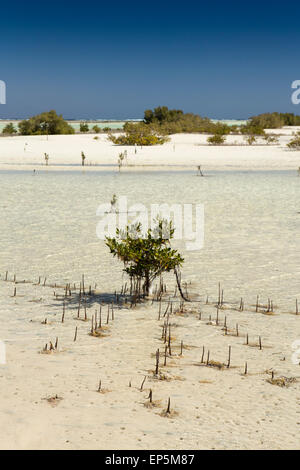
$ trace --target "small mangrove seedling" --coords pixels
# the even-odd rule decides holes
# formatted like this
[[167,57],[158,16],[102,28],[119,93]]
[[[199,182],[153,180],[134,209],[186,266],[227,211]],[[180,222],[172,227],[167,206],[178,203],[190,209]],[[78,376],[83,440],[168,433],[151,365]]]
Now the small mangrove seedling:
[[81,302],[81,297],[79,297],[79,301],[78,305],[77,316],[78,320],[80,318],[80,314]]
[[171,402],[170,397],[169,397],[166,409],[160,413],[160,416],[169,418],[170,417],[174,417],[179,413],[175,412],[177,411],[171,410]]
[[167,364],[167,356],[168,346],[165,346],[164,362],[164,366],[168,365]]
[[172,355],[171,346],[171,328],[169,324],[169,331],[168,346],[169,353],[170,357]]
[[230,368],[231,360],[231,346],[229,346],[228,359],[227,368]]
[[209,365],[210,355],[210,351],[208,350],[206,363],[207,367]]
[[157,376],[159,372],[159,360],[160,354],[159,349],[157,349],[156,354],[156,360],[155,375]]
[[169,396],[168,403],[166,413],[169,414],[171,413],[171,403],[170,398]]
[[116,194],[113,194],[112,198],[110,202],[111,206],[111,212],[115,212],[115,207],[117,202],[117,198]]
[[77,338],[78,328],[77,325],[75,329],[74,342],[76,342]]
[[63,309],[62,318],[61,322],[64,323],[65,313],[65,300],[63,303]]
[[204,345],[202,349],[202,353],[201,364],[205,363],[204,362],[205,348]]
[[198,165],[197,168],[197,176],[199,176],[203,177],[204,175],[201,169],[201,165]]
[[123,162],[125,158],[125,154],[124,153],[120,153],[118,156],[118,162],[119,172],[120,172],[123,165]]

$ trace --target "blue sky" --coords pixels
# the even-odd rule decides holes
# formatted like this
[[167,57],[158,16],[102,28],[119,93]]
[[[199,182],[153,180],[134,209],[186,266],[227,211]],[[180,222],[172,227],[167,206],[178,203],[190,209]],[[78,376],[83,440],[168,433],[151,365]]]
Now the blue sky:
[[67,118],[129,118],[142,117],[145,109],[163,105],[214,118],[246,118],[254,114],[269,111],[293,112],[300,115],[300,106],[291,104],[291,82],[300,78],[300,30],[299,26],[300,4],[268,2],[242,2],[156,1],[82,1],[20,2],[16,0],[1,6],[0,49],[1,53],[0,78],[7,83],[7,105],[0,105],[0,117],[25,117],[46,110],[55,109]]

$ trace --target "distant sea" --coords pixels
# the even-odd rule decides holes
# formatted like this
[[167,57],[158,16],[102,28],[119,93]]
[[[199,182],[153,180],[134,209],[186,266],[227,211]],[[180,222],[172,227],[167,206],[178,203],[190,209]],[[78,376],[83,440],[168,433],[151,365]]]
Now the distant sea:
[[[93,121],[79,120],[67,120],[72,127],[74,127],[75,131],[79,131],[81,121],[82,122],[87,122],[89,126],[90,130],[92,130],[93,126],[97,125],[101,128],[109,127],[112,129],[122,129],[126,122],[137,122],[143,119],[130,119],[121,121],[115,120],[107,120],[101,119]],[[212,119],[213,122],[220,122],[228,124],[229,126],[234,125],[242,125],[246,123],[246,120],[225,120],[227,119],[222,120]],[[18,127],[19,120],[0,119],[0,134],[4,127],[9,123],[13,123],[16,128]]]

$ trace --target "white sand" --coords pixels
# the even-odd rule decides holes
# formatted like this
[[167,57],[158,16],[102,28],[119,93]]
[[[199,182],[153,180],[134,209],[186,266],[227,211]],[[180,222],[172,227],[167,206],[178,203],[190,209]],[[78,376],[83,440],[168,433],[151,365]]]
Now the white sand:
[[[171,166],[176,167],[193,167],[200,165],[207,169],[246,169],[250,170],[277,169],[297,169],[300,165],[300,152],[289,151],[286,146],[296,128],[285,128],[271,132],[281,134],[279,145],[260,145],[246,146],[242,136],[228,136],[227,144],[239,144],[241,145],[210,146],[206,145],[207,136],[195,134],[179,134],[172,136],[170,142],[161,146],[137,148],[137,155],[132,147],[118,147],[109,142],[106,135],[100,134],[98,140],[94,140],[94,135],[51,136],[47,140],[45,136],[24,137],[12,137],[0,138],[0,169],[41,169],[41,165],[45,165],[44,153],[49,154],[49,166],[53,170],[81,169],[81,150],[86,154],[86,166],[93,165],[91,169],[111,169],[117,165],[118,154],[126,149],[128,154],[127,165],[138,167],[162,168]],[[258,143],[264,144],[263,139],[258,139]]]
[[[172,381],[156,381],[151,379],[155,361],[153,356],[158,347],[164,352],[164,343],[160,340],[162,321],[157,321],[157,308],[141,307],[134,310],[115,310],[115,319],[106,338],[93,338],[87,335],[91,324],[76,321],[76,311],[67,308],[65,324],[61,324],[61,309],[57,309],[57,316],[46,314],[44,302],[51,302],[51,288],[17,285],[23,298],[11,299],[19,325],[14,321],[16,342],[7,341],[8,361],[6,366],[0,366],[1,399],[0,404],[1,427],[0,448],[19,449],[192,449],[299,449],[299,382],[286,389],[267,383],[269,369],[276,371],[276,376],[300,377],[291,361],[291,340],[299,326],[299,317],[285,313],[272,317],[247,311],[240,313],[235,310],[237,305],[227,306],[226,310],[220,312],[220,326],[215,326],[215,307],[202,305],[202,322],[198,318],[198,307],[190,314],[185,316],[175,315],[171,317],[173,341],[172,346],[173,355],[161,369]],[[200,365],[203,344],[210,349],[210,359],[227,363],[228,345],[232,345],[232,367],[221,371]],[[46,341],[54,340],[59,336],[59,352],[50,355],[38,354]],[[166,408],[168,397],[172,399],[172,407],[178,414],[169,418],[161,417],[160,413]],[[145,407],[150,388],[159,407],[150,410]],[[1,283],[2,294],[7,297],[12,294],[13,284]],[[44,399],[57,395],[64,399],[53,406]],[[191,348],[184,350],[183,357],[178,357],[181,338]],[[42,297],[44,301],[31,308],[28,299]],[[223,336],[224,314],[230,329],[230,336]],[[250,341],[255,347],[245,346],[245,332],[250,334]],[[72,342],[76,324],[79,329],[77,342]],[[99,378],[106,393],[97,393]],[[248,361],[249,375],[243,376],[245,361]],[[262,335],[263,351],[258,348],[258,335]],[[235,337],[235,323],[239,323],[240,337]],[[139,389],[146,374],[147,378],[143,392]],[[30,317],[24,308],[24,300],[31,310]],[[213,315],[213,325],[208,324],[209,313]],[[46,315],[50,324],[41,325]],[[94,310],[88,312],[89,319]]]
[[[299,449],[300,401],[300,367],[292,363],[292,343],[300,338],[299,329],[300,316],[295,315],[295,299],[299,298],[299,249],[297,238],[299,232],[298,177],[291,175],[273,178],[241,176],[235,182],[227,177],[197,179],[194,175],[174,177],[171,186],[164,185],[165,173],[158,181],[145,176],[134,180],[107,174],[103,179],[81,174],[46,177],[1,175],[0,222],[2,245],[0,257],[0,340],[6,341],[7,363],[0,366],[0,449],[25,449]],[[95,206],[110,197],[115,188],[124,195],[128,180],[132,182],[127,191],[132,191],[137,200],[152,197],[158,192],[166,201],[179,202],[183,192],[186,201],[195,201],[197,197],[206,203],[207,238],[204,250],[198,253],[185,253],[184,280],[191,281],[190,294],[201,299],[202,320],[199,320],[199,304],[189,305],[187,315],[171,315],[173,355],[161,369],[172,381],[152,381],[156,350],[164,351],[157,305],[143,305],[134,310],[115,308],[115,321],[110,322],[107,338],[89,337],[90,322],[76,321],[78,301],[66,306],[65,323],[61,324],[62,304],[54,299],[53,292],[63,293],[63,289],[53,288],[52,282],[78,282],[82,272],[86,272],[86,284],[97,282],[101,292],[113,292],[121,286],[121,265],[111,258],[103,242],[95,239]],[[279,147],[212,147],[196,146],[206,138],[196,135],[176,135],[166,146],[138,149],[137,155],[129,148],[128,164],[157,165],[201,165],[205,168],[296,169],[300,164],[300,153],[286,151],[283,145],[290,137],[282,137]],[[43,169],[43,152],[50,153],[50,169],[80,169],[80,151],[85,151],[88,160],[100,164],[115,164],[120,149],[105,142],[103,136],[97,142],[90,135],[64,137],[0,138],[0,169]],[[210,352],[210,360],[227,362],[228,347],[232,346],[232,367],[221,371],[200,365],[203,344]],[[17,280],[26,279],[36,282],[40,274],[50,277],[45,286],[17,283],[17,296],[13,298],[14,282],[4,282],[4,271],[17,272]],[[255,312],[254,302],[258,292],[264,305],[270,295],[274,301],[275,316]],[[298,381],[285,389],[269,383],[270,369],[278,376],[295,377]],[[226,307],[219,313],[220,325],[215,325],[218,280],[224,284]],[[59,337],[58,353],[39,354],[46,343],[54,342]],[[168,396],[177,415],[166,418],[159,415],[166,407]],[[145,408],[150,387],[160,407],[152,409]],[[63,399],[52,406],[46,399],[57,395]],[[245,299],[245,312],[238,312],[240,295]],[[96,392],[100,378],[107,393],[100,394]],[[182,357],[178,356],[181,339],[187,347]],[[96,301],[88,310],[89,321],[98,305]],[[223,328],[225,314],[230,333],[225,337]],[[250,371],[246,378],[243,374],[246,360]],[[78,340],[73,342],[75,326],[78,326]],[[245,346],[245,336],[248,331],[251,345]],[[147,378],[143,391],[138,390],[146,374]],[[168,283],[170,297],[174,293],[173,283]],[[235,337],[235,327],[238,322],[240,337]],[[263,345],[262,352],[258,347],[259,335]],[[206,293],[211,303],[205,306]],[[214,324],[208,324],[210,314]],[[48,325],[41,324],[47,317]],[[29,148],[24,152],[25,141]]]

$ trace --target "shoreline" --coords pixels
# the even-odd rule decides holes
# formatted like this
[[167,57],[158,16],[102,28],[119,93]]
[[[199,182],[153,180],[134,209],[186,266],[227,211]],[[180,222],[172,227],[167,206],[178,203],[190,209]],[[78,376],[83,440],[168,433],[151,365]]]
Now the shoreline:
[[[131,165],[122,168],[121,172],[119,172],[117,165],[99,165],[82,167],[77,165],[53,165],[48,167],[41,165],[34,165],[30,164],[26,165],[14,164],[16,165],[9,164],[7,165],[0,165],[0,172],[13,172],[24,172],[33,173],[34,169],[38,175],[38,173],[76,173],[80,172],[85,173],[91,173],[100,172],[98,173],[112,172],[118,174],[140,173],[155,172],[194,172],[195,176],[199,176],[201,178],[197,173],[197,168],[192,165],[150,165]],[[205,166],[204,171],[209,172],[236,172],[253,173],[276,172],[290,172],[294,171],[297,177],[297,170],[295,166],[277,167],[230,166]],[[202,178],[210,176],[211,175],[204,174]]]

